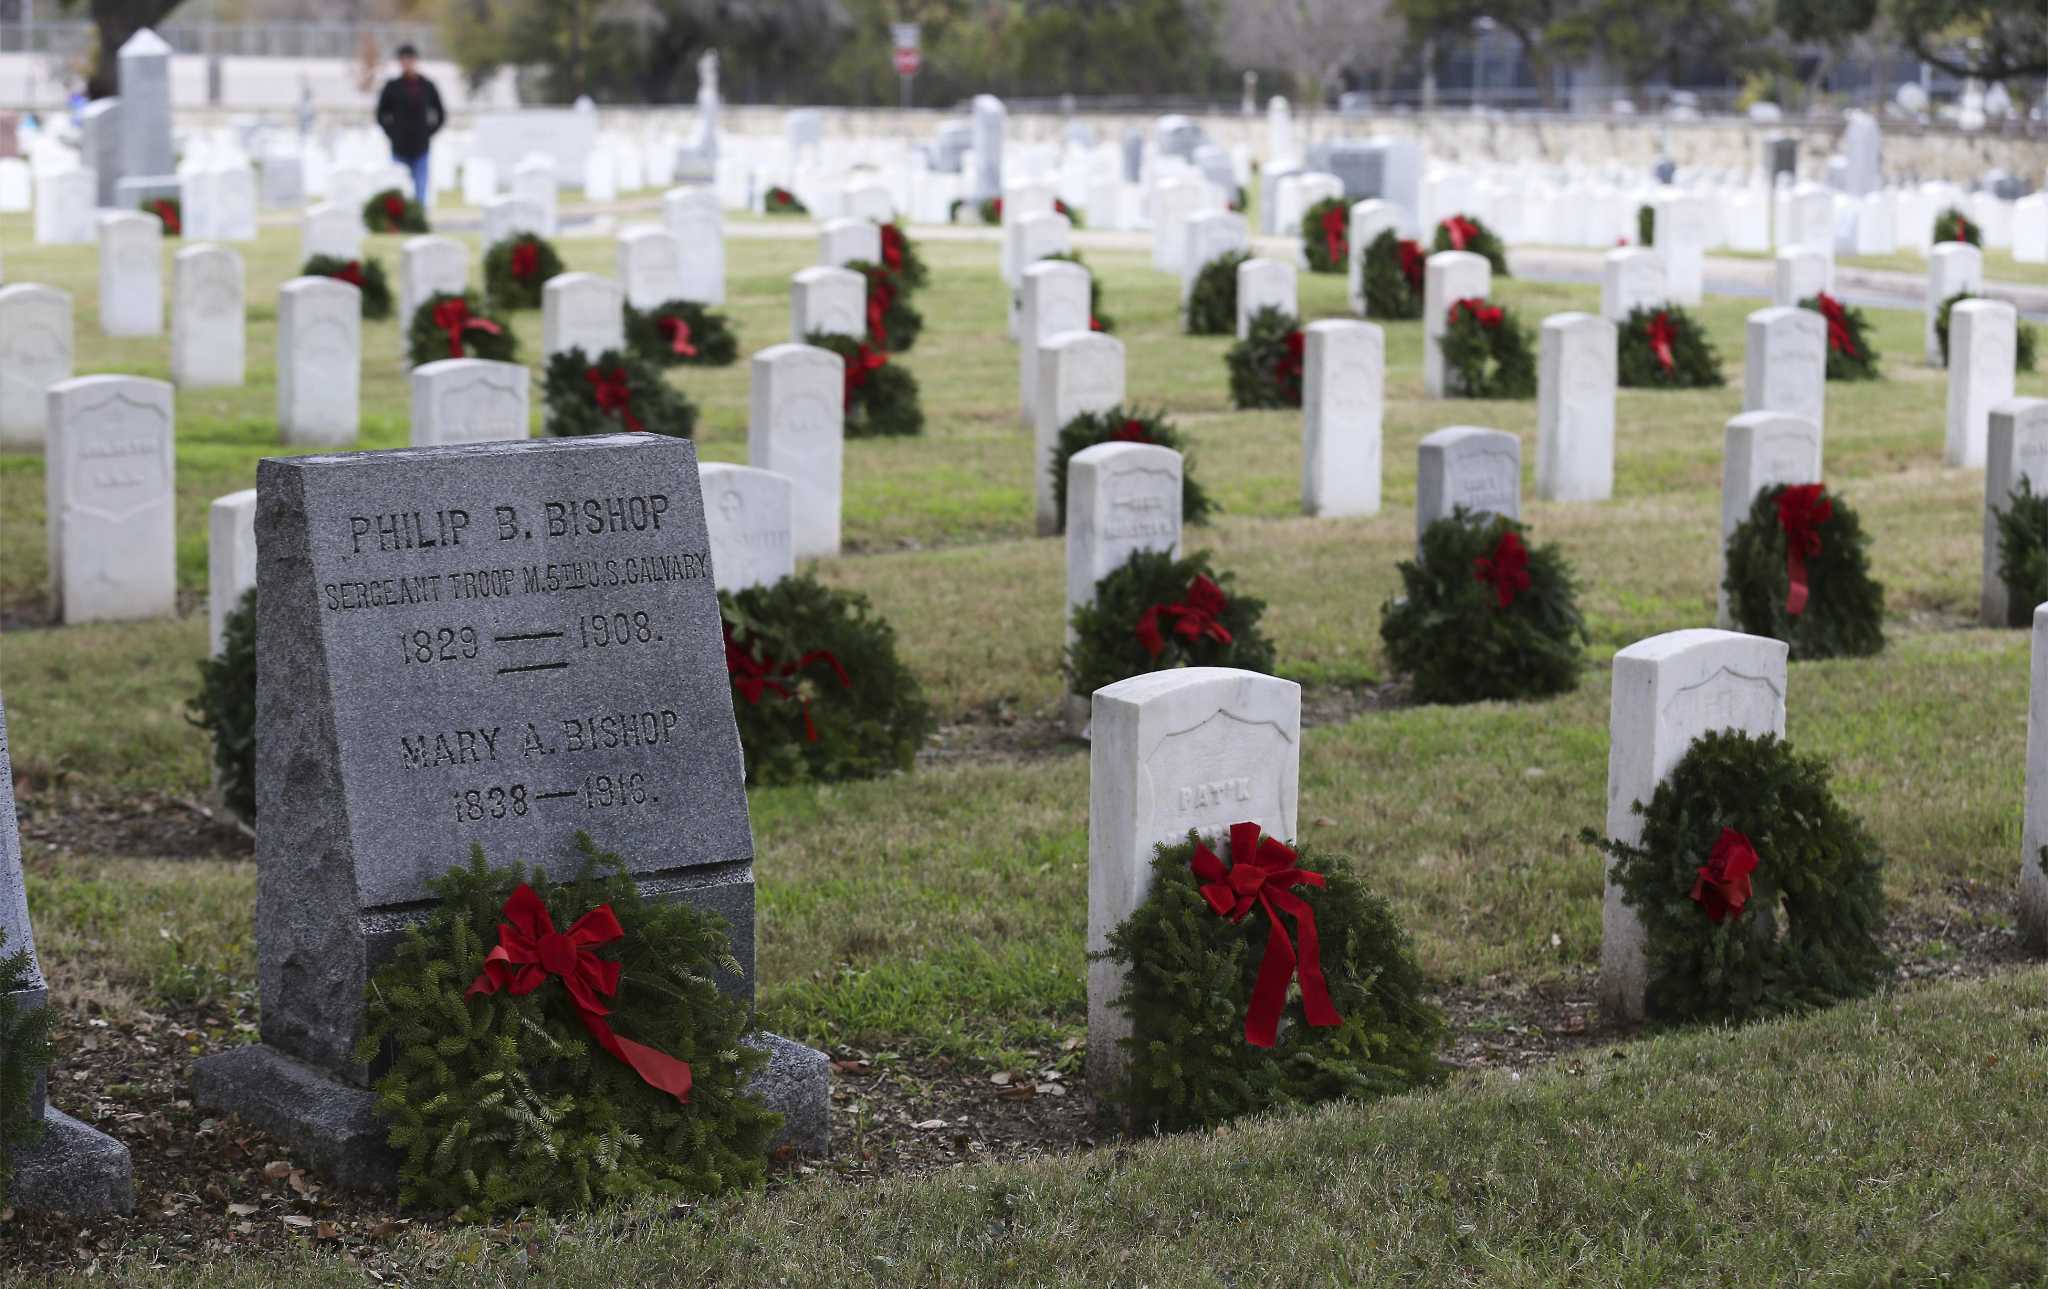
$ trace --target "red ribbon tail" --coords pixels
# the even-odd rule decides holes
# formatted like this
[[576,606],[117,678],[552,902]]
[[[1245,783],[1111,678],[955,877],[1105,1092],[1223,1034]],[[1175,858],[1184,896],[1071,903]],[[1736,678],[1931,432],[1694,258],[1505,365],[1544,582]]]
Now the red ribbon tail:
[[1297,963],[1295,950],[1287,936],[1278,913],[1270,899],[1262,896],[1260,900],[1269,915],[1270,932],[1246,1017],[1244,1031],[1247,1044],[1269,1049],[1275,1045],[1278,1024],[1284,1005],[1288,985],[1294,974]]
[[1319,934],[1312,908],[1304,901],[1288,893],[1275,892],[1274,902],[1294,918],[1299,945],[1298,975],[1300,980],[1305,1019],[1312,1027],[1333,1027],[1341,1024],[1341,1018],[1334,1006],[1320,962]]
[[1796,616],[1802,613],[1808,602],[1810,591],[1804,557],[1795,546],[1789,546],[1787,562],[1789,584],[1786,605],[1788,615]]
[[644,1082],[661,1091],[671,1094],[680,1102],[687,1102],[692,1085],[692,1070],[687,1063],[654,1049],[617,1035],[603,1018],[580,1010],[579,1015],[586,1029],[599,1046],[634,1070]]

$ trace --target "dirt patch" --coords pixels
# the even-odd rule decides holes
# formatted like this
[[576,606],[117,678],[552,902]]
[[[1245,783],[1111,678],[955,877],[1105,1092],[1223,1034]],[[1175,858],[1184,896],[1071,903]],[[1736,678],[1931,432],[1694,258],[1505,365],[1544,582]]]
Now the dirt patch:
[[224,808],[189,798],[152,794],[106,798],[46,789],[40,791],[24,779],[17,781],[16,804],[25,857],[39,858],[57,853],[95,859],[108,856],[143,856],[168,859],[245,859],[253,856],[253,834]]

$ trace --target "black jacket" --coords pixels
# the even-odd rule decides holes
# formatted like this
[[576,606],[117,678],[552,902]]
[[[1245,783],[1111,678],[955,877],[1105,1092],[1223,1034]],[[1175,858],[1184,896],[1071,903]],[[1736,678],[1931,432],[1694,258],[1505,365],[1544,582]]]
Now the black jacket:
[[390,142],[395,156],[409,159],[418,157],[427,152],[431,137],[445,122],[445,114],[438,91],[430,80],[421,75],[410,79],[400,76],[389,80],[381,90],[377,109],[377,120]]

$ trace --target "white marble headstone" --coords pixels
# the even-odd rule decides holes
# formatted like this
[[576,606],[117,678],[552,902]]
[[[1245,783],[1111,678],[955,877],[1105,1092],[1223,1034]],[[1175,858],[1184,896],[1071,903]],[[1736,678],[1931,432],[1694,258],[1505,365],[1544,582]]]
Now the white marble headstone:
[[795,557],[792,542],[796,488],[791,478],[773,471],[729,463],[700,463],[699,470],[716,589],[730,593],[755,586],[770,586],[793,575]]
[[2032,616],[2032,642],[2020,890],[2020,919],[2024,943],[2036,954],[2048,948],[2048,876],[2041,863],[2042,848],[2048,845],[2048,604],[2037,606]]
[[824,222],[820,229],[818,263],[825,267],[840,267],[856,260],[878,265],[881,261],[879,224],[867,218],[835,218]]
[[1300,310],[1297,294],[1297,270],[1293,264],[1274,259],[1253,258],[1240,262],[1236,272],[1237,291],[1236,336],[1241,340],[1248,336],[1251,320],[1264,308],[1271,307],[1298,318]]
[[839,554],[844,444],[844,364],[839,355],[825,348],[791,343],[772,346],[755,354],[751,361],[748,457],[751,466],[789,476],[795,489],[791,547],[795,559]]
[[401,332],[408,328],[419,306],[437,293],[460,295],[468,286],[469,251],[465,244],[450,237],[427,234],[407,238],[401,245],[399,265],[399,320]]
[[1072,261],[1050,260],[1030,264],[1022,274],[1019,293],[1019,407],[1024,425],[1036,425],[1035,401],[1038,391],[1039,347],[1057,333],[1090,330],[1091,273],[1083,266]]
[[411,447],[423,447],[530,438],[530,373],[523,364],[464,357],[435,360],[411,369]]
[[1819,422],[1782,412],[1747,412],[1731,419],[1725,427],[1720,549],[1716,572],[1717,622],[1724,626],[1732,624],[1731,610],[1722,583],[1728,540],[1748,515],[1758,493],[1780,484],[1805,484],[1822,482],[1823,438]]
[[1417,540],[1438,519],[1450,517],[1460,505],[1474,517],[1493,515],[1520,519],[1521,461],[1520,439],[1512,433],[1482,427],[1454,426],[1435,431],[1421,439],[1418,450],[1417,507]]
[[814,331],[863,338],[866,334],[866,279],[858,272],[844,268],[816,266],[795,272],[791,281],[791,337],[793,343],[800,343]]
[[1816,311],[1794,307],[1773,306],[1747,315],[1743,411],[1781,411],[1825,425],[1826,364],[1828,352],[1826,319]]
[[1603,257],[1601,285],[1601,315],[1614,323],[1624,323],[1632,311],[1639,307],[1654,307],[1667,303],[1669,296],[1665,287],[1664,264],[1660,255],[1653,249],[1630,247],[1607,251]]
[[225,617],[236,607],[244,593],[256,585],[257,575],[255,526],[256,490],[251,488],[214,499],[209,509],[208,580],[209,656],[217,656],[222,648]]
[[85,244],[93,242],[97,234],[96,219],[97,201],[95,172],[89,168],[37,173],[35,182],[34,237],[38,244]]
[[1399,236],[1403,219],[1401,210],[1390,202],[1374,198],[1354,203],[1350,208],[1347,227],[1347,252],[1348,298],[1352,312],[1364,317],[1368,311],[1364,285],[1364,257],[1373,242],[1384,232],[1392,231]]
[[181,388],[243,385],[245,378],[246,354],[245,320],[246,306],[245,270],[241,255],[225,247],[203,244],[180,249],[174,260],[171,369],[174,382]]
[[1042,536],[1058,532],[1060,517],[1054,508],[1054,489],[1051,474],[1061,429],[1077,415],[1105,411],[1125,401],[1125,352],[1123,344],[1112,336],[1092,331],[1071,331],[1053,335],[1039,347],[1038,391],[1033,401],[1035,410],[1033,467],[1037,533]]
[[595,274],[569,271],[549,279],[542,288],[542,310],[543,358],[578,347],[593,359],[608,350],[624,348],[624,291],[617,282]]
[[37,284],[24,283],[0,287],[0,449],[43,451],[48,411],[47,389],[53,384],[72,378],[74,348],[72,302],[69,292]]
[[1336,518],[1378,514],[1381,504],[1385,342],[1384,331],[1377,323],[1327,318],[1304,327],[1303,436],[1302,509],[1307,515]]
[[1603,501],[1613,494],[1615,417],[1618,376],[1618,331],[1614,322],[1603,316],[1574,312],[1550,316],[1542,323],[1539,346],[1537,491],[1540,498],[1555,501]]
[[1936,323],[1939,310],[1944,301],[1960,292],[1979,293],[1983,288],[1983,256],[1978,248],[1966,242],[1942,242],[1933,246],[1928,253],[1928,280],[1924,311],[1925,349],[1928,363],[1938,365],[1942,362]]
[[168,383],[139,377],[100,375],[65,380],[49,388],[49,438],[45,459],[48,560],[52,605],[58,620],[67,624],[168,616],[176,614],[176,554],[173,390]]
[[663,195],[663,223],[675,238],[679,257],[679,298],[714,306],[725,303],[725,261],[722,216],[714,189],[698,186],[671,189]]
[[156,336],[163,333],[164,301],[162,274],[162,222],[152,215],[126,211],[105,213],[100,216],[98,271],[100,321],[106,335],[116,337]]
[[346,261],[361,259],[363,251],[364,229],[359,211],[333,203],[320,203],[307,208],[302,217],[301,230],[301,262],[317,255],[332,256]]
[[1832,255],[1803,247],[1791,247],[1777,252],[1774,263],[1773,304],[1782,307],[1794,307],[1805,299],[1832,292],[1834,267]]
[[280,432],[283,443],[328,446],[352,446],[358,434],[361,349],[361,291],[353,285],[329,276],[291,278],[280,287],[277,324],[277,384]]
[[1066,639],[1073,642],[1072,615],[1078,606],[1093,602],[1097,584],[1140,551],[1162,551],[1179,558],[1182,526],[1182,460],[1180,452],[1156,445],[1118,442],[1093,445],[1069,457],[1066,499]]
[[618,234],[616,241],[617,275],[625,290],[626,303],[637,309],[649,310],[680,296],[680,251],[676,239],[665,227],[647,224],[628,226]]
[[[1999,538],[1997,516],[2009,505],[2009,500],[2024,479],[2035,496],[2048,495],[2048,398],[2015,398],[1993,406],[1989,415],[1986,468],[1981,617],[1985,626],[1998,627],[2024,624],[2011,620],[2011,608],[2004,580],[1999,576]],[[2018,605],[2023,616],[2034,606]]]
[[1202,270],[1221,257],[1246,250],[1250,244],[1246,221],[1242,215],[1226,211],[1206,210],[1186,219],[1185,251],[1181,264],[1181,300],[1184,307]]
[[1445,397],[1448,391],[1447,373],[1440,345],[1441,338],[1448,329],[1448,312],[1453,303],[1463,299],[1487,297],[1491,284],[1491,267],[1484,257],[1471,252],[1447,251],[1429,255],[1425,265],[1424,314],[1424,381],[1426,394],[1431,397]]
[[1950,311],[1948,331],[1947,407],[1944,461],[1948,466],[1979,467],[1985,464],[1990,408],[2013,397],[2015,386],[2017,331],[2017,311],[2008,303],[1981,298],[1960,300]]

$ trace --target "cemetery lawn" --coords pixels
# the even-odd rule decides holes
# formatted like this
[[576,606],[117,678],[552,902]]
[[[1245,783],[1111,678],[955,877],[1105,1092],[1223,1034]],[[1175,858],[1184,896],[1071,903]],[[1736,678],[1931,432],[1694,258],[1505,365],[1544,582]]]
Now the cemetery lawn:
[[[1609,657],[1634,639],[1712,620],[1723,422],[1740,409],[1744,299],[1701,307],[1731,384],[1697,393],[1621,392],[1615,501],[1583,507],[1534,500],[1535,404],[1424,400],[1419,322],[1388,324],[1384,512],[1371,520],[1306,520],[1299,515],[1299,414],[1230,410],[1221,339],[1178,334],[1175,285],[1139,250],[1085,249],[1128,350],[1132,400],[1166,407],[1193,442],[1192,467],[1225,511],[1186,537],[1266,604],[1281,673],[1306,685],[1301,833],[1321,851],[1346,854],[1395,907],[1451,1010],[1461,1069],[1552,1066],[1515,1084],[1483,1074],[1439,1094],[1043,1165],[1016,1165],[853,1191],[814,1180],[773,1201],[705,1206],[686,1223],[573,1228],[548,1248],[549,1266],[686,1271],[744,1282],[757,1255],[799,1280],[1175,1280],[1193,1253],[1155,1237],[1211,1226],[1198,1249],[1224,1279],[1500,1278],[1664,1281],[1693,1266],[1759,1279],[1771,1268],[1835,1267],[1851,1282],[1949,1272],[1962,1281],[2031,1279],[2042,1225],[2039,973],[1921,991],[1789,1025],[1620,1045],[1591,1006],[1599,943],[1600,859],[1576,834],[1604,817]],[[758,858],[762,1024],[890,1076],[890,1095],[836,1101],[834,1167],[865,1176],[863,1133],[915,1139],[918,1104],[992,1096],[996,1073],[1080,1089],[1088,757],[1057,736],[1062,545],[1031,537],[1032,483],[992,237],[919,242],[934,281],[917,299],[927,329],[905,362],[924,386],[926,437],[847,445],[846,556],[819,564],[822,579],[873,597],[942,717],[942,733],[914,774],[882,781],[751,793]],[[275,445],[275,293],[297,266],[297,228],[266,226],[248,257],[250,385],[178,395],[179,620],[66,628],[46,625],[41,458],[0,456],[0,652],[38,943],[64,1015],[58,1062],[81,1066],[102,1019],[124,1034],[166,1014],[181,1018],[180,1058],[252,1036],[254,871],[245,837],[204,817],[209,749],[185,716],[205,642],[206,503],[245,486]],[[1921,361],[1919,311],[1871,311],[1888,380],[1828,387],[1827,479],[1859,509],[1890,610],[1883,656],[1791,666],[1789,736],[1835,763],[1838,791],[1886,850],[1901,982],[1991,974],[2012,965],[2027,697],[2025,634],[1975,628],[1983,474],[1941,466],[1946,379]],[[1523,438],[1526,519],[1577,566],[1594,659],[1577,692],[1544,704],[1407,707],[1378,642],[1379,613],[1412,546],[1416,441],[1455,422],[1507,428]],[[4,216],[7,280],[52,282],[75,295],[79,370],[167,375],[169,338],[116,342],[98,335],[93,249],[32,246],[25,218]],[[814,257],[815,240],[746,238],[727,241],[730,305],[746,353],[785,338],[789,274]],[[409,415],[395,320],[365,326],[362,447],[402,447]],[[702,409],[705,458],[744,460],[747,366],[672,373]],[[1545,313],[1598,307],[1596,288],[1508,280],[1495,291],[1532,330]],[[420,1238],[416,1266],[506,1268],[514,1247],[462,1233]],[[1341,316],[1342,278],[1302,276],[1307,316]],[[569,267],[612,272],[609,237],[559,240]],[[103,1127],[155,1107],[132,1092],[102,1091]],[[917,1169],[985,1153],[939,1132]],[[526,361],[538,362],[539,314],[514,315]],[[396,273],[398,238],[371,238],[369,252]],[[1046,1130],[1071,1147],[1086,1135],[1069,1114]],[[57,1101],[76,1111],[89,1085],[65,1082]],[[2019,377],[2018,393],[2048,397],[2041,374]],[[137,1135],[138,1164],[164,1143]]]

